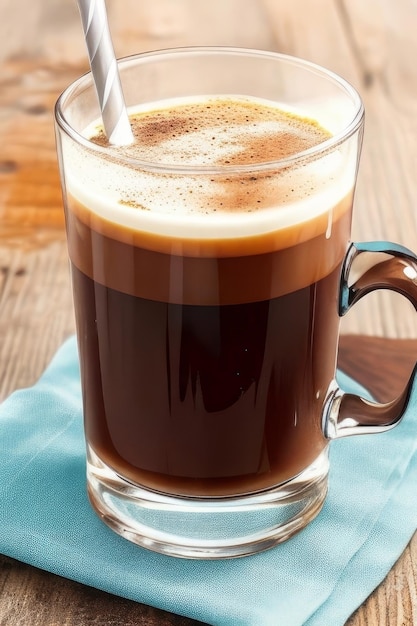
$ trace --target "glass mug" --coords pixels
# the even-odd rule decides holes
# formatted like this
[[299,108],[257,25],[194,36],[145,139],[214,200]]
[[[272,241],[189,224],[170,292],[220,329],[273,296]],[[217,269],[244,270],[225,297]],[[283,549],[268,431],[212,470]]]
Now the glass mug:
[[[80,360],[87,455],[87,483],[91,505],[112,529],[139,545],[168,555],[208,559],[248,555],[268,548],[291,537],[318,515],[327,493],[329,440],[346,435],[387,431],[401,419],[408,400],[410,384],[399,399],[382,406],[339,389],[335,377],[340,317],[361,297],[374,289],[389,288],[415,300],[416,256],[391,242],[350,244],[351,211],[363,131],[364,108],[357,92],[340,77],[311,63],[275,53],[227,48],[187,48],[146,53],[118,62],[127,107],[174,108],[167,127],[151,120],[158,137],[153,158],[112,149],[104,142],[91,142],[91,128],[101,120],[91,74],[79,78],[61,95],[56,106],[56,133],[63,191]],[[176,123],[175,108],[185,102],[206,101],[213,142],[229,132],[227,124],[209,110],[238,95],[254,107],[264,103],[318,123],[332,133],[317,145],[280,158],[267,159],[267,133],[261,122],[253,137],[266,153],[238,164],[189,162],[186,154],[170,161],[165,152]],[[206,203],[210,211],[193,211]]]

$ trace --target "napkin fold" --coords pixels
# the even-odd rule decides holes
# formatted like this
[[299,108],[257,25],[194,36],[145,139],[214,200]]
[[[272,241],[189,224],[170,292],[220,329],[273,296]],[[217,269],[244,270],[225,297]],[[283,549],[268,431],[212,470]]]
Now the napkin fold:
[[[388,433],[349,438],[332,442],[330,450],[331,465],[329,494],[321,514],[307,528],[287,542],[261,554],[234,560],[206,561],[184,560],[153,553],[134,545],[112,532],[94,513],[87,499],[85,483],[85,453],[78,360],[75,338],[71,337],[60,349],[39,381],[31,388],[15,392],[0,407],[0,552],[21,561],[102,590],[218,626],[341,626],[382,580],[406,546],[417,526],[417,410],[417,389],[413,390],[410,406],[401,424]],[[367,393],[353,381],[339,372],[339,383],[348,391]]]

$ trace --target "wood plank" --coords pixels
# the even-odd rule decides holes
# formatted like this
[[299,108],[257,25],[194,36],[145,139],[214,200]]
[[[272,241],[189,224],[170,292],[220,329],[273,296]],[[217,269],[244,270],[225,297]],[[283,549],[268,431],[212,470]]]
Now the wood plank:
[[[138,4],[135,0],[125,0],[121,3],[114,0],[108,3],[110,19],[116,52],[118,56],[124,56],[142,51],[170,47],[195,45],[199,46],[212,45],[234,46],[267,49],[274,49],[275,40],[266,15],[258,0],[209,0],[174,0],[155,0]],[[129,13],[136,16],[135,21],[127,21],[125,16]]]
[[24,253],[18,249],[11,251],[0,247],[0,363],[8,365],[0,368],[0,401],[15,389],[28,386],[34,383],[49,362],[60,343],[74,331],[74,322],[66,246],[64,241]]

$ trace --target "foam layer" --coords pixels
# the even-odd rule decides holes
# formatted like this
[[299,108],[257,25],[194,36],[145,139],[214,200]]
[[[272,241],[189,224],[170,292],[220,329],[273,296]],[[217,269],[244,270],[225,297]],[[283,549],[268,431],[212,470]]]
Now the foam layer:
[[108,144],[102,129],[97,132],[91,126],[85,134],[96,143],[107,146],[115,154],[121,154],[152,163],[200,166],[221,165],[250,165],[279,160],[303,151],[328,139],[332,135],[315,121],[255,100],[223,98],[187,102],[183,100],[178,102],[156,103],[152,109],[143,108],[130,111],[130,119],[135,142],[129,146],[114,149]]
[[[332,210],[352,189],[356,163],[338,150],[297,166],[280,169],[272,167],[262,171],[233,172],[233,167],[275,161],[303,151],[327,140],[331,135],[313,120],[302,118],[269,102],[233,97],[218,97],[157,103],[130,112],[136,143],[124,149],[106,146],[105,153],[92,157],[92,153],[71,143],[64,146],[67,190],[93,217],[132,231],[144,231],[156,235],[203,241],[256,236],[295,226],[321,216],[323,232],[331,237]],[[169,171],[169,164],[186,167],[192,166],[222,168],[221,172],[194,171]],[[103,145],[107,142],[95,123],[85,130],[85,136]]]

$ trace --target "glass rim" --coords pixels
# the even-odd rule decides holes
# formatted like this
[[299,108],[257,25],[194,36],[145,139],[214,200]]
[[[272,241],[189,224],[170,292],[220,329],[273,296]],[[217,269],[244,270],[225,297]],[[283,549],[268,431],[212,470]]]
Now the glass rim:
[[234,173],[256,172],[276,170],[292,167],[303,162],[310,161],[332,151],[354,134],[361,127],[364,117],[364,107],[360,94],[348,81],[336,73],[314,62],[294,56],[272,51],[223,46],[189,46],[163,49],[143,52],[117,59],[118,66],[127,66],[161,58],[210,55],[248,56],[280,61],[303,68],[328,79],[341,87],[356,105],[353,115],[343,129],[326,140],[310,148],[284,158],[250,164],[195,165],[162,163],[147,161],[118,152],[110,154],[108,148],[93,142],[74,129],[65,116],[64,110],[67,103],[72,97],[81,94],[88,88],[94,85],[91,71],[87,72],[68,85],[58,98],[54,108],[55,121],[62,131],[78,144],[98,155],[117,158],[119,163],[151,172],[183,175],[187,174],[224,175]]

